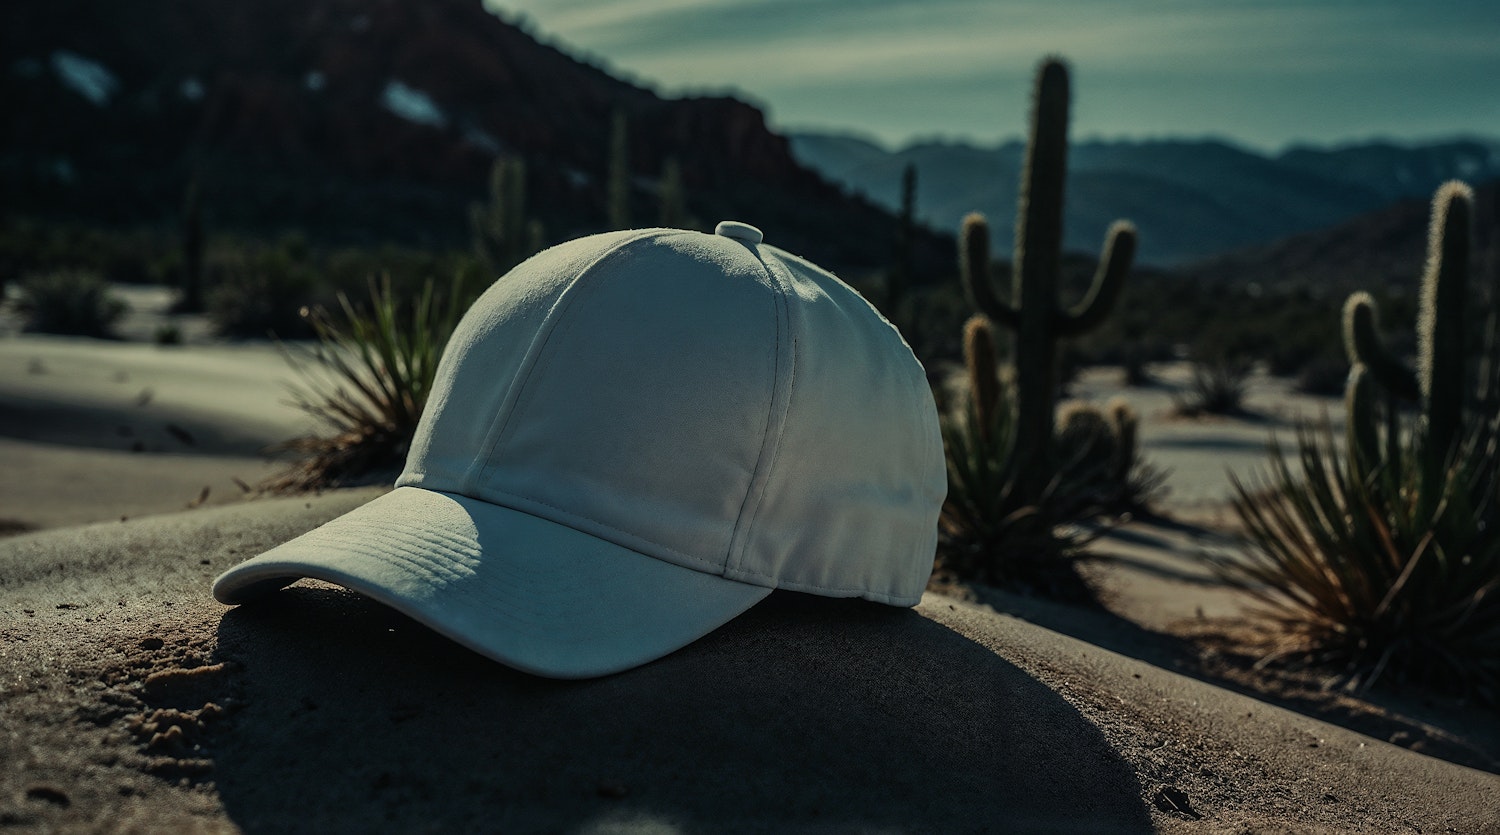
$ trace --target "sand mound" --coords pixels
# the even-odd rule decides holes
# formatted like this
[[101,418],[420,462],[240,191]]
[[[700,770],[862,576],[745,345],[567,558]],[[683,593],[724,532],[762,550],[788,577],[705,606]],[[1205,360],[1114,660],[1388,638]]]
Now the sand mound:
[[568,683],[535,679],[487,661],[362,597],[321,584],[299,584],[261,604],[229,610],[208,598],[208,582],[218,571],[372,497],[360,491],[269,501],[13,537],[0,547],[0,823],[49,829],[144,828],[271,831],[474,830],[515,831],[1260,831],[1491,832],[1500,830],[1500,780],[1265,705],[988,610],[932,594],[915,611],[780,593],[709,637],[655,664],[605,679]]

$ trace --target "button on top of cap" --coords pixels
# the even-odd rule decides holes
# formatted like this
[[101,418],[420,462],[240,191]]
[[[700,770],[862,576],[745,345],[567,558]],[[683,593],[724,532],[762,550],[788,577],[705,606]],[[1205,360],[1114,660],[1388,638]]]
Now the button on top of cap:
[[736,221],[721,221],[716,225],[715,234],[737,240],[752,246],[761,243],[763,239],[763,234],[761,230],[749,224]]

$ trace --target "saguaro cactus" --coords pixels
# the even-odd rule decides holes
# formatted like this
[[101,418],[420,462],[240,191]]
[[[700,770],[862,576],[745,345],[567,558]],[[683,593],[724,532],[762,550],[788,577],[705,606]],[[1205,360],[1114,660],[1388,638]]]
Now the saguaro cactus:
[[503,273],[541,248],[543,231],[540,222],[527,217],[526,194],[526,163],[521,158],[500,156],[494,160],[490,178],[490,198],[487,204],[473,204],[470,208],[471,229],[476,253],[490,271],[496,274]]
[[612,117],[607,166],[607,219],[611,230],[630,229],[630,166],[627,119],[623,110],[616,109]]
[[1069,81],[1065,63],[1051,57],[1041,63],[1035,83],[1029,140],[1018,205],[1012,291],[1009,301],[997,297],[988,274],[988,226],[982,215],[970,214],[964,221],[961,239],[961,272],[974,305],[994,322],[1012,330],[1015,336],[1015,428],[1011,453],[1016,482],[1016,497],[1027,504],[1041,500],[1053,475],[1052,437],[1058,339],[1083,334],[1099,326],[1120,294],[1136,248],[1136,231],[1131,223],[1117,220],[1109,229],[1100,266],[1084,299],[1071,309],[1062,309],[1058,298],[1063,230],[1063,196],[1066,170]]
[[1444,475],[1460,436],[1466,400],[1464,306],[1471,236],[1472,191],[1466,184],[1453,180],[1440,187],[1434,196],[1427,260],[1418,315],[1418,354],[1415,372],[1386,350],[1376,330],[1376,308],[1373,298],[1363,291],[1350,296],[1345,305],[1344,327],[1345,345],[1353,367],[1348,396],[1350,429],[1362,454],[1368,456],[1374,434],[1372,410],[1362,405],[1371,401],[1368,394],[1354,390],[1366,374],[1396,397],[1420,402],[1421,503],[1429,510],[1439,502]]
[[897,319],[902,299],[910,286],[914,274],[913,253],[916,234],[916,202],[917,170],[915,164],[909,162],[903,169],[901,181],[901,201],[895,240],[893,248],[893,262],[886,279],[882,312],[893,321]]

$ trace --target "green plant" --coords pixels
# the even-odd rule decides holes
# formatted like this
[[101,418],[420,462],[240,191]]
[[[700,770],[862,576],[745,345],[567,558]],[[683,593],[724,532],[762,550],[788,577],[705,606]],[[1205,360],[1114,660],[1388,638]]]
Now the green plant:
[[24,330],[55,334],[101,337],[110,336],[113,325],[127,311],[124,302],[110,292],[108,284],[96,273],[79,270],[60,270],[26,277],[20,282],[18,306],[25,316]]
[[1204,414],[1231,415],[1244,413],[1244,397],[1255,365],[1252,359],[1232,353],[1212,353],[1193,359],[1192,374],[1186,398],[1175,396],[1177,413],[1189,416]]
[[175,322],[159,324],[153,332],[153,340],[155,344],[165,346],[173,346],[182,344],[182,334],[180,326]]
[[[1346,390],[1347,431],[1341,443],[1327,424],[1298,428],[1296,467],[1285,460],[1273,438],[1270,474],[1234,483],[1236,508],[1252,548],[1242,556],[1215,561],[1221,576],[1260,599],[1294,639],[1288,649],[1313,661],[1340,665],[1351,684],[1367,686],[1386,676],[1472,692],[1492,702],[1500,702],[1500,414],[1473,406],[1466,390],[1465,356],[1452,347],[1463,345],[1463,285],[1465,280],[1470,196],[1466,187],[1450,183],[1436,193],[1419,320],[1419,372],[1414,374],[1379,349],[1370,297],[1357,293],[1346,303],[1345,336],[1353,365]],[[1414,427],[1402,428],[1396,398],[1415,395],[1423,409]],[[1494,372],[1497,356],[1492,342],[1484,364]]]
[[1141,461],[1137,446],[1138,417],[1123,399],[1112,400],[1103,410],[1085,403],[1069,403],[1060,412],[1054,435],[1048,439],[1058,451],[1056,470],[1036,503],[1021,502],[1016,494],[1013,449],[1014,436],[1013,383],[1005,378],[996,360],[991,323],[977,314],[965,326],[966,386],[960,398],[943,397],[940,418],[947,459],[948,495],[941,515],[938,566],[944,574],[1080,602],[1092,600],[1092,593],[1078,572],[1076,558],[1094,536],[1083,523],[1103,513],[1143,509],[1160,491],[1164,474]]
[[961,272],[973,304],[990,319],[1014,332],[1015,424],[1011,448],[1018,501],[1035,505],[1052,481],[1057,463],[1051,439],[1057,393],[1058,340],[1090,332],[1104,321],[1120,293],[1136,247],[1136,232],[1130,223],[1118,220],[1109,230],[1100,266],[1084,299],[1072,309],[1061,309],[1058,298],[1063,228],[1063,194],[1066,169],[1069,84],[1066,66],[1058,59],[1046,59],[1039,68],[1033,98],[1031,129],[1019,198],[1011,298],[1007,302],[996,296],[989,276],[988,225],[982,215],[972,214],[964,220],[961,236]]
[[[1062,273],[1062,190],[1065,171],[1068,81],[1063,63],[1050,58],[1041,65],[1034,93],[1031,135],[1022,185],[1011,298],[1004,302],[996,296],[990,273],[988,225],[981,215],[965,218],[960,241],[960,268],[971,303],[980,311],[964,328],[969,394],[962,406],[944,410],[943,431],[948,460],[949,490],[942,517],[939,556],[940,567],[964,577],[1084,602],[1093,598],[1073,559],[1092,537],[1081,524],[1105,512],[1141,507],[1160,486],[1161,476],[1143,465],[1136,450],[1137,419],[1128,405],[1112,404],[1107,413],[1083,404],[1055,415],[1061,362],[1059,339],[1086,333],[1102,323],[1120,291],[1135,248],[1135,232],[1128,223],[1116,223],[1109,233],[1105,255],[1082,302],[1068,311],[1059,308],[1058,295]],[[997,324],[1013,331],[1013,349],[1005,375],[997,369],[992,328]]]
[[[1418,362],[1415,371],[1407,367],[1385,349],[1376,330],[1377,311],[1370,295],[1357,292],[1346,302],[1345,323],[1346,346],[1352,363],[1367,368],[1371,376],[1394,397],[1419,401],[1421,413],[1419,429],[1422,462],[1421,501],[1428,512],[1439,500],[1459,435],[1466,402],[1465,288],[1469,261],[1472,191],[1465,185],[1456,181],[1445,184],[1434,197],[1427,269],[1423,278],[1418,321]],[[1363,414],[1351,414],[1349,419],[1367,422],[1373,418]]]
[[310,326],[301,313],[313,302],[316,274],[303,253],[294,244],[284,241],[276,247],[227,254],[215,267],[216,277],[208,297],[208,312],[217,332],[223,336],[258,338],[270,336],[289,338],[306,334]]
[[491,274],[500,275],[541,249],[543,232],[540,222],[527,216],[526,195],[526,163],[520,158],[502,156],[496,158],[491,168],[489,201],[485,204],[473,204],[470,208],[470,219],[475,251]]
[[660,226],[667,228],[686,228],[689,222],[687,213],[686,196],[681,165],[676,157],[669,157],[664,161],[659,184],[658,206]]
[[612,117],[607,162],[607,221],[611,230],[623,230],[631,227],[630,196],[630,180],[631,176],[628,137],[628,125],[624,111],[616,109]]
[[1299,654],[1315,664],[1340,666],[1350,685],[1369,686],[1386,675],[1455,690],[1470,690],[1494,703],[1500,694],[1500,540],[1495,534],[1500,517],[1496,507],[1496,429],[1494,422],[1475,424],[1459,448],[1463,454],[1446,476],[1447,503],[1426,514],[1413,496],[1420,479],[1420,444],[1410,433],[1399,445],[1402,457],[1388,469],[1369,478],[1328,427],[1301,427],[1297,439],[1297,468],[1287,462],[1278,443],[1271,446],[1271,475],[1234,483],[1234,505],[1253,548],[1245,554],[1217,560],[1219,574],[1269,606],[1267,613],[1292,639],[1284,652]]
[[914,163],[908,163],[902,171],[901,186],[901,201],[891,267],[887,270],[882,291],[882,302],[879,306],[886,317],[893,323],[905,318],[899,314],[911,287],[914,275],[913,248],[916,235],[916,205],[917,171]]
[[298,464],[268,485],[275,490],[315,489],[390,475],[402,465],[435,377],[440,358],[468,300],[462,293],[461,281],[456,278],[446,294],[437,294],[430,279],[411,303],[404,307],[391,291],[389,280],[370,282],[368,308],[354,305],[340,292],[338,316],[319,306],[306,314],[319,340],[311,349],[284,348],[288,361],[301,377],[301,383],[292,388],[293,402],[332,432],[295,439],[280,446],[299,455]]
[[1013,441],[1014,419],[1006,382],[1002,380],[995,359],[993,335],[988,319],[974,315],[965,326],[966,389],[956,403],[949,403],[940,414],[948,477],[947,498],[941,512],[937,570],[942,574],[1068,599],[1085,600],[1092,598],[1072,559],[1088,540],[1077,528],[1058,534],[1056,520],[1044,514],[1049,504],[1022,504],[1015,500],[1015,486],[1009,453]]

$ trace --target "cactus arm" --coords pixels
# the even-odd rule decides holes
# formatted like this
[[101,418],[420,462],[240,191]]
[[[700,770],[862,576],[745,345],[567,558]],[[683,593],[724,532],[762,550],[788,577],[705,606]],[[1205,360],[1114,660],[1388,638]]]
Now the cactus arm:
[[1434,198],[1429,243],[1429,253],[1418,316],[1419,358],[1418,379],[1427,432],[1428,458],[1446,460],[1459,434],[1465,398],[1464,296],[1468,267],[1472,191],[1462,183],[1450,182],[1440,188]]
[[1359,481],[1363,481],[1381,464],[1382,456],[1376,419],[1377,413],[1375,384],[1371,374],[1366,366],[1356,362],[1351,369],[1345,391],[1346,425],[1351,471]]
[[1351,364],[1363,364],[1377,382],[1397,397],[1411,401],[1417,400],[1420,392],[1416,375],[1392,355],[1383,345],[1376,329],[1376,305],[1370,294],[1362,291],[1352,294],[1345,303],[1343,325],[1346,352]]
[[995,347],[989,319],[982,315],[975,315],[966,322],[964,333],[964,353],[974,411],[980,437],[987,441],[991,439],[996,422],[1000,391],[1000,380],[996,360]]
[[1115,221],[1107,234],[1103,256],[1089,291],[1081,302],[1070,310],[1058,314],[1058,333],[1063,336],[1076,336],[1091,331],[1099,326],[1111,311],[1120,295],[1136,249],[1137,237],[1135,227],[1127,221]]
[[970,300],[979,311],[1000,325],[1013,329],[1019,325],[1019,314],[1017,310],[999,298],[995,293],[989,272],[990,256],[988,223],[981,213],[972,213],[964,218],[961,230],[959,246],[959,256],[961,276]]

